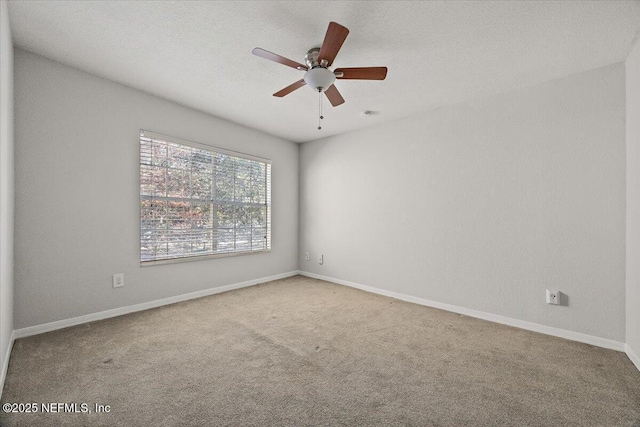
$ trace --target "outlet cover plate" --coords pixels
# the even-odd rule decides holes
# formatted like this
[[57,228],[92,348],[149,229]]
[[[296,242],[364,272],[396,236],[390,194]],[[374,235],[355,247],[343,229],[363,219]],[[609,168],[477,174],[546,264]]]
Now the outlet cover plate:
[[546,292],[546,303],[553,305],[560,305],[560,292],[558,291],[552,291],[547,289]]
[[117,288],[125,286],[124,285],[124,274],[122,273],[118,273],[120,274],[114,274],[113,277],[113,288]]

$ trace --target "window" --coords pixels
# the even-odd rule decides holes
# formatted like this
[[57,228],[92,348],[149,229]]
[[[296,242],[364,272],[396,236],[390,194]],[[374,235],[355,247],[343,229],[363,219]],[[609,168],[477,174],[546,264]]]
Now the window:
[[251,253],[269,251],[271,247],[271,228],[270,195],[271,163],[267,160],[163,136],[146,131],[140,133],[140,263],[151,263],[155,261],[180,260],[244,253]]

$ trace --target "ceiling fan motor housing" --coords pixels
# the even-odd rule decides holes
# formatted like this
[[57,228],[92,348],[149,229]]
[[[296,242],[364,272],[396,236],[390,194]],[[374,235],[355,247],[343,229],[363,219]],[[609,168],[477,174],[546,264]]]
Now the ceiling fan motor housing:
[[305,62],[308,68],[311,69],[320,65],[318,59],[320,49],[319,47],[315,47],[315,48],[310,49],[305,56]]

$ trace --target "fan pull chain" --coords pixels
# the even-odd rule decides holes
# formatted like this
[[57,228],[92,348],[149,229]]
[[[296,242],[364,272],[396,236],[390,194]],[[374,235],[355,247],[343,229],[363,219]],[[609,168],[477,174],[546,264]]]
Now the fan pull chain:
[[321,124],[321,120],[325,118],[323,117],[322,112],[322,93],[323,92],[319,91],[319,115],[318,130],[320,130],[322,129]]

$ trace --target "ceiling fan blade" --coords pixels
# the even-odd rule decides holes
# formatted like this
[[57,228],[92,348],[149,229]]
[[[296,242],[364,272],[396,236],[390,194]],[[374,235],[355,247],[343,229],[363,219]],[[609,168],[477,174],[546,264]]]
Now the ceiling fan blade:
[[331,104],[335,107],[344,103],[345,101],[338,90],[335,86],[336,85],[332,85],[327,89],[325,90],[325,94],[329,100]]
[[260,48],[254,48],[251,52],[255,55],[278,63],[294,68],[304,71],[308,69],[305,65],[299,63],[284,57],[265,50]]
[[[334,71],[336,78],[341,79],[348,79],[371,80],[385,80],[387,72],[387,67],[358,67],[356,68],[339,68]],[[338,77],[339,73],[342,73],[342,76]]]
[[346,38],[349,33],[348,29],[334,22],[330,22],[317,59],[320,61],[324,59],[328,62],[327,65],[330,66],[333,62]]
[[278,97],[283,97],[303,86],[307,83],[302,79],[273,94],[273,96]]

